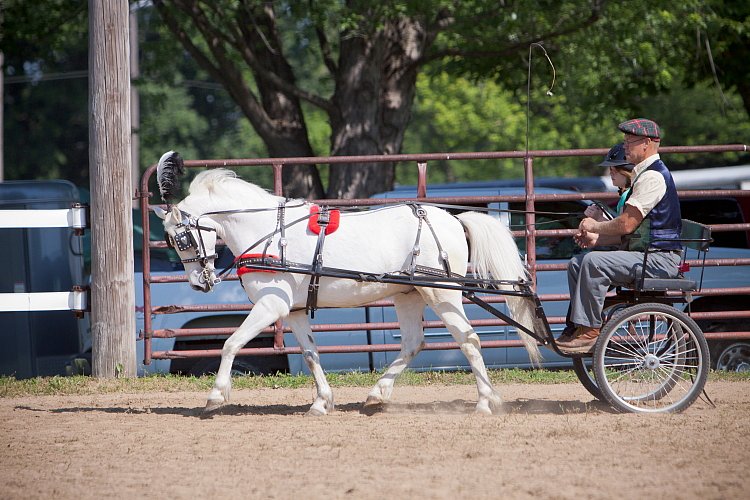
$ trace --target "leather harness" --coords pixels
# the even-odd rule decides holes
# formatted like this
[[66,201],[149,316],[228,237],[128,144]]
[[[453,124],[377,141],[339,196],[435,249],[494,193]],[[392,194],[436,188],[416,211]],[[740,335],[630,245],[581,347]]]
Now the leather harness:
[[[458,277],[455,273],[451,272],[448,255],[442,247],[435,231],[427,216],[425,208],[416,203],[408,203],[414,215],[419,220],[415,242],[412,249],[409,267],[401,272],[414,277],[417,273],[435,276]],[[310,267],[310,279],[305,310],[313,319],[317,308],[318,297],[323,267],[323,252],[326,236],[332,233],[337,229],[340,215],[338,210],[332,210],[327,206],[318,207],[314,204],[308,217],[310,230],[317,233],[317,239]],[[284,272],[288,265],[301,266],[301,264],[288,262],[286,258],[285,217],[285,203],[279,203],[276,229],[267,239],[262,253],[244,253],[237,260],[235,265],[239,276],[252,272],[276,272],[271,267],[279,267],[278,271]],[[427,225],[437,246],[442,269],[438,269],[417,265],[417,258],[420,254],[420,242],[423,223]],[[268,253],[273,234],[280,234],[279,244],[281,257]],[[295,223],[305,219],[298,219]],[[259,265],[263,268],[254,268]]]
[[322,251],[330,221],[330,211],[328,206],[322,206],[317,215],[317,223],[320,227],[316,245],[313,255],[311,268],[312,272],[308,289],[308,294],[305,311],[309,313],[311,318],[314,318],[314,314],[317,307],[317,303],[319,288],[319,283],[323,261]]

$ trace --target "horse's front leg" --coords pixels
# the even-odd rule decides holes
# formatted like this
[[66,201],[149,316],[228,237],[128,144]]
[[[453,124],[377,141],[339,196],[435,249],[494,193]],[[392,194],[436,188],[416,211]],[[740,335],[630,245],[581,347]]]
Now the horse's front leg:
[[286,320],[293,332],[301,348],[304,359],[315,380],[317,392],[317,396],[307,414],[313,416],[317,416],[324,415],[334,410],[334,403],[333,394],[321,365],[316,345],[313,337],[311,328],[307,317],[305,311],[298,311],[290,314]]
[[262,329],[288,314],[290,305],[278,296],[274,295],[265,295],[256,302],[248,316],[234,333],[225,341],[222,351],[222,359],[215,380],[214,386],[208,396],[205,412],[213,411],[229,401],[231,389],[231,369],[237,352],[251,340],[257,336]]

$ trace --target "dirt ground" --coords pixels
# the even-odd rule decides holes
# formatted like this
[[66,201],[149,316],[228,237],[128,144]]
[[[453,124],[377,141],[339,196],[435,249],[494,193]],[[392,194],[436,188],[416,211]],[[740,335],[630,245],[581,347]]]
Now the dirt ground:
[[591,397],[580,385],[499,385],[508,412],[488,417],[472,414],[476,396],[474,386],[395,387],[393,403],[375,414],[362,411],[367,388],[339,388],[334,390],[338,409],[328,417],[305,417],[314,389],[235,390],[232,403],[210,419],[199,418],[207,395],[200,393],[111,394],[0,399],[0,499],[54,498],[65,499],[135,498],[148,495],[170,498],[629,498],[644,496],[686,498],[748,498],[747,477],[750,460],[750,388],[747,383],[710,381],[706,388],[717,409],[700,400],[683,414],[647,416],[615,413]]

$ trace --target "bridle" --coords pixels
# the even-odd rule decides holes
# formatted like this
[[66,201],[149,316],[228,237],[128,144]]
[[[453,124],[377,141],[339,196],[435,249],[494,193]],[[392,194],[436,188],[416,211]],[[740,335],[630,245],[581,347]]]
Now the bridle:
[[[196,262],[200,264],[202,270],[199,276],[199,282],[208,284],[209,289],[222,280],[217,277],[211,278],[211,271],[207,268],[208,261],[214,261],[218,256],[217,252],[208,256],[204,241],[202,231],[207,231],[216,232],[215,228],[199,224],[199,218],[194,217],[188,213],[181,210],[182,220],[174,227],[174,237],[168,231],[165,236],[165,241],[168,247],[182,251],[187,251],[194,248],[195,253],[195,257],[180,259],[183,264]],[[196,229],[198,236],[197,242],[192,232],[191,229]]]

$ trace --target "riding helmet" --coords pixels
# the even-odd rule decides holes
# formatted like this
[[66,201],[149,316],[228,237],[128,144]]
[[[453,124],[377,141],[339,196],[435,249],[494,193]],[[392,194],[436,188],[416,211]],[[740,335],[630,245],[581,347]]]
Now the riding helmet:
[[632,171],[635,166],[631,163],[627,161],[625,154],[625,148],[623,143],[619,143],[614,145],[605,156],[604,159],[598,166],[607,167],[617,167]]

